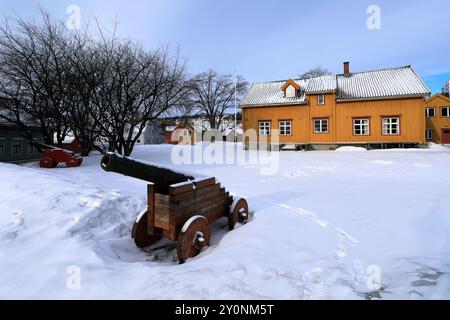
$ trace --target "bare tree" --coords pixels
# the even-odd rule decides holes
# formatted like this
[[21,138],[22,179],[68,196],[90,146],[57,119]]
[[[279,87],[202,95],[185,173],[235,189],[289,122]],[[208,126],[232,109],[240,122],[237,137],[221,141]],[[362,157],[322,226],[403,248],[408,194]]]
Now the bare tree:
[[301,74],[299,75],[300,79],[305,79],[318,77],[326,75],[331,75],[332,73],[327,69],[319,66]]
[[100,44],[88,36],[86,32],[82,33],[73,35],[71,50],[66,53],[67,73],[67,103],[66,110],[70,121],[72,133],[80,144],[82,155],[88,155],[91,150],[95,147],[95,141],[99,138],[101,131],[100,120],[101,122],[98,102],[99,88],[106,80],[107,74],[109,67],[107,59],[108,55]]
[[235,85],[236,83],[237,103],[241,100],[243,93],[247,90],[248,84],[241,76],[237,76],[236,79],[230,74],[220,74],[212,70],[207,71],[199,74],[192,79],[191,84],[191,95],[190,108],[195,112],[205,115],[212,129],[219,129],[226,113],[234,104]]
[[117,39],[115,32],[108,34],[98,25],[98,34],[94,37],[90,35],[87,28],[81,31],[68,31],[63,22],[53,21],[45,11],[41,10],[42,22],[24,20],[20,18],[6,19],[4,25],[0,27],[0,117],[19,126],[27,131],[30,124],[39,125],[47,143],[53,143],[53,136],[56,136],[57,143],[61,143],[70,131],[80,143],[82,155],[88,155],[96,140],[107,140],[110,150],[129,156],[149,120],[154,120],[170,109],[179,107],[186,104],[190,87],[186,85],[185,74],[185,66],[178,54],[172,55],[169,49],[164,47],[154,51],[148,51],[134,41]]
[[169,109],[181,104],[187,95],[184,77],[184,66],[178,57],[171,58],[168,50],[164,48],[153,52],[146,52],[140,45],[127,41],[116,41],[110,49],[107,60],[109,66],[105,80],[99,86],[96,102],[100,117],[99,123],[102,136],[108,140],[109,150],[118,152],[125,155],[130,155],[137,141],[144,130],[147,122],[155,119]]
[[6,19],[4,23],[0,28],[0,85],[0,95],[2,99],[0,117],[9,121],[25,129],[32,123],[39,126],[47,143],[53,143],[53,136],[55,132],[58,142],[62,142],[69,129],[64,107],[66,97],[64,93],[65,79],[64,64],[62,60],[67,47],[67,41],[63,24],[51,21],[50,17],[45,11],[41,10],[43,23],[37,24],[20,18]]

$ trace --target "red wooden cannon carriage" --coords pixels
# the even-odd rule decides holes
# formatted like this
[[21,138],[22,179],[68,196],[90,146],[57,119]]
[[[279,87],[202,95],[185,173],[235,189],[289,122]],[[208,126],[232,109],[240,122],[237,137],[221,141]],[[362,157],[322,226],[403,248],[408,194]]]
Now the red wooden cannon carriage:
[[31,140],[30,144],[36,146],[43,156],[39,163],[41,168],[55,168],[60,162],[64,163],[68,167],[77,167],[82,164],[83,158],[76,155],[75,152],[57,147],[50,145],[39,143]]
[[64,163],[68,167],[77,167],[81,165],[83,158],[76,156],[74,152],[56,147],[52,147],[48,149],[41,149],[43,156],[39,163],[41,168],[55,168],[60,162]]
[[209,242],[211,233],[209,225],[222,218],[228,218],[228,228],[232,231],[237,223],[245,224],[250,216],[246,199],[234,197],[227,192],[215,178],[204,178],[198,179],[163,168],[133,160],[109,153],[104,156],[101,163],[103,169],[123,174],[144,180],[154,182],[147,187],[148,206],[138,216],[133,226],[132,236],[136,245],[141,248],[149,246],[164,237],[177,242],[177,255],[180,262],[185,262],[188,258],[196,256]]

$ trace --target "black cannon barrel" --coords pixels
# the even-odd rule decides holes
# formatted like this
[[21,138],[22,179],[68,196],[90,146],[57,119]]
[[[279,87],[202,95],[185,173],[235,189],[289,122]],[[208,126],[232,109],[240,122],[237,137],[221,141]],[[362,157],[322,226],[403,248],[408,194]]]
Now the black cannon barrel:
[[142,180],[153,183],[162,191],[168,191],[170,185],[188,181],[190,180],[194,180],[194,177],[165,168],[131,159],[111,152],[104,154],[101,160],[101,166],[103,170],[117,173]]

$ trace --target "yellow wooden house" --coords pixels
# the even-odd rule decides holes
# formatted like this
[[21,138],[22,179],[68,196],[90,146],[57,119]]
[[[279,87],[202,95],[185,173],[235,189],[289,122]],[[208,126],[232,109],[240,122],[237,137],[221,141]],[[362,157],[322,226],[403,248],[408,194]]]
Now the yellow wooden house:
[[425,109],[426,125],[426,141],[433,142],[441,144],[450,144],[450,99],[447,95],[441,94],[436,94],[426,101]]
[[[244,130],[255,129],[258,140],[269,139],[268,146],[272,149],[291,147],[310,149],[334,149],[342,145],[362,145],[369,148],[381,148],[393,146],[418,146],[426,143],[426,133],[424,111],[426,99],[431,92],[411,66],[352,73],[348,62],[344,62],[343,74],[322,76],[314,78],[267,82],[253,84],[241,102]],[[244,136],[245,148],[256,148],[260,145]],[[279,141],[275,143],[269,142],[274,129],[279,133]]]

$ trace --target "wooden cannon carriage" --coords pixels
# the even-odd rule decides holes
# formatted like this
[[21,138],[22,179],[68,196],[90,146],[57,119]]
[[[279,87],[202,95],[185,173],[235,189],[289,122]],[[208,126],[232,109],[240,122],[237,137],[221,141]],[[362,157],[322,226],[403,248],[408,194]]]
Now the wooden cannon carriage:
[[34,145],[39,149],[42,154],[42,158],[39,163],[41,168],[54,168],[60,163],[65,163],[66,166],[70,168],[73,167],[78,167],[82,164],[83,158],[75,154],[75,152],[57,147],[40,143],[34,142],[29,143]]
[[164,237],[177,242],[177,255],[180,262],[185,262],[188,258],[196,256],[209,243],[211,232],[208,225],[224,217],[228,219],[228,227],[232,231],[237,223],[247,224],[249,213],[248,205],[245,199],[231,196],[214,177],[195,179],[191,176],[154,165],[144,163],[117,155],[109,152],[102,158],[101,165],[104,170],[123,174],[150,182],[147,187],[147,207],[137,217],[132,230],[132,236],[137,246],[141,248],[149,246]]

